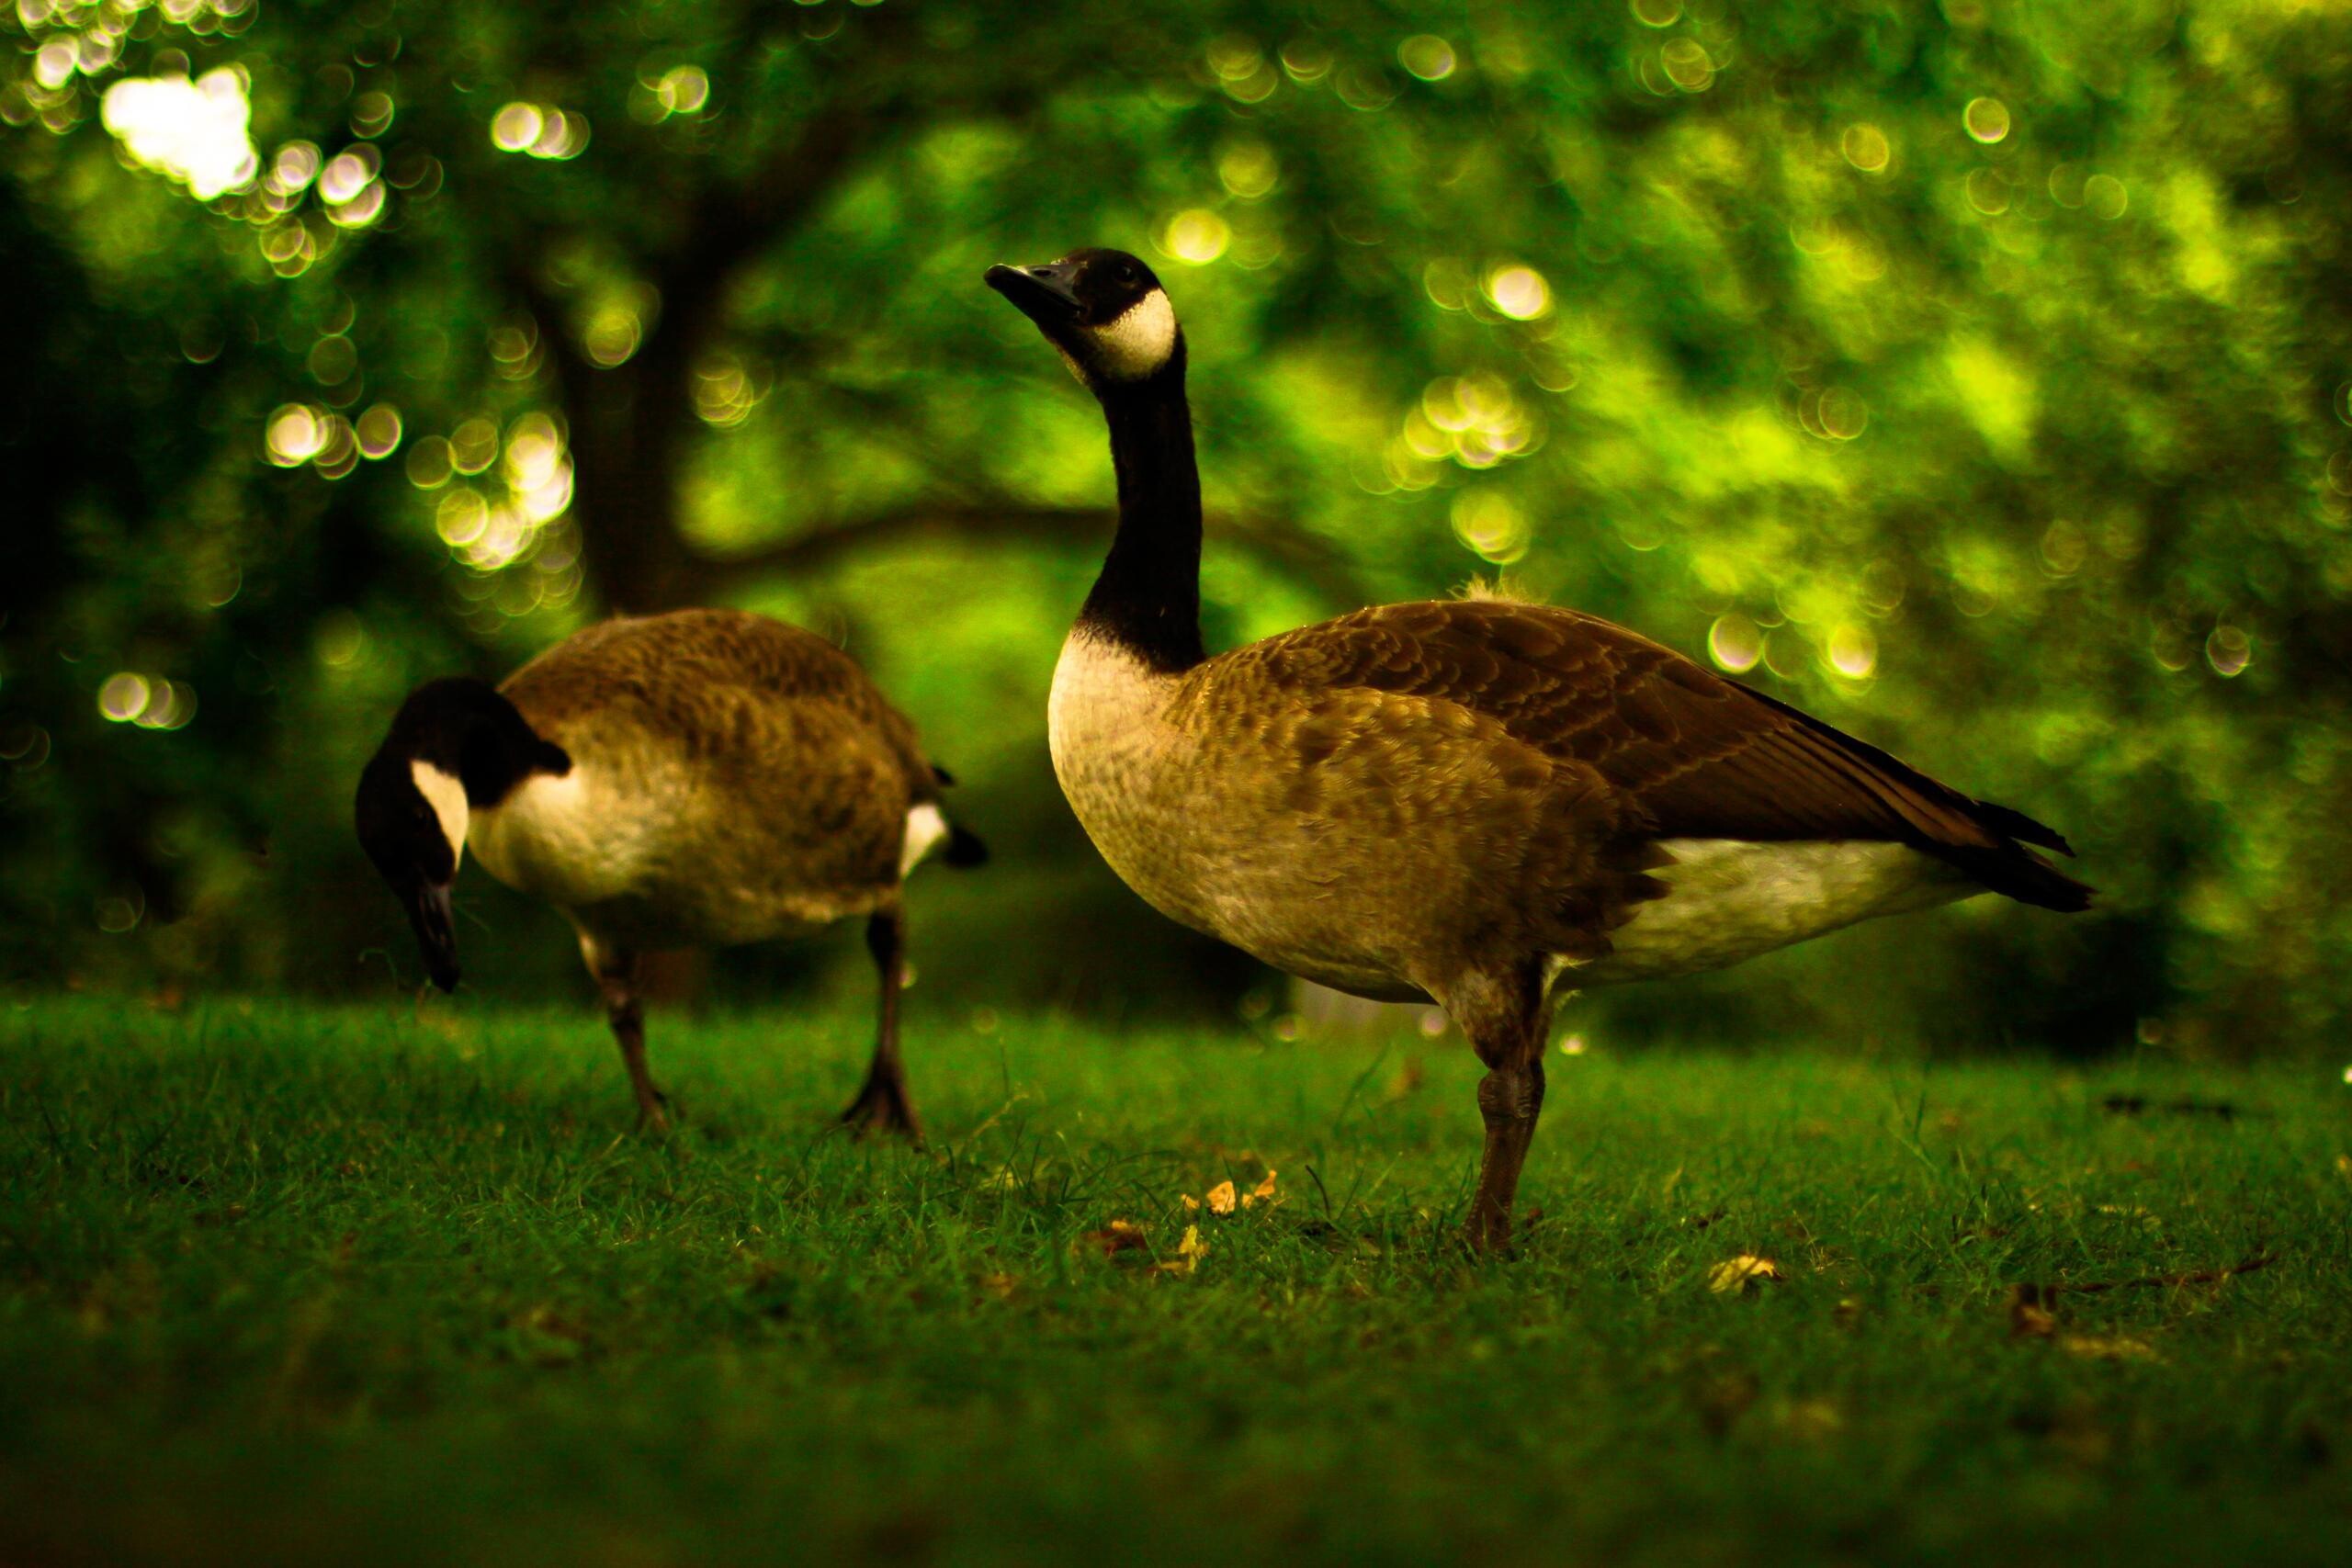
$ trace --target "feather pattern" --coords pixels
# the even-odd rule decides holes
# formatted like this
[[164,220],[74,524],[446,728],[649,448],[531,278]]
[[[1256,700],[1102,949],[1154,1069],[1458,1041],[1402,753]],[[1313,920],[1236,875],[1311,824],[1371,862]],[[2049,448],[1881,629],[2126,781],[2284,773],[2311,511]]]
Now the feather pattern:
[[1967,797],[1882,751],[1631,631],[1589,615],[1537,604],[1487,600],[1415,603],[1369,609],[1275,637],[1230,657],[1261,665],[1269,683],[1292,692],[1357,688],[1449,702],[1498,722],[1509,736],[1560,763],[1590,768],[1624,802],[1640,826],[1657,837],[1754,840],[1857,840],[1904,842],[1960,867],[1996,891],[2056,909],[2086,908],[2089,890],[2051,867],[2025,845],[2071,852],[2063,837],[2022,814]]
[[896,897],[911,813],[938,800],[939,784],[911,727],[846,654],[811,634],[759,615],[700,609],[591,626],[523,667],[501,689],[533,729],[571,755],[568,773],[529,775],[495,805],[475,809],[469,844],[492,875],[565,908],[582,928],[614,942],[671,948],[754,942],[874,910]]

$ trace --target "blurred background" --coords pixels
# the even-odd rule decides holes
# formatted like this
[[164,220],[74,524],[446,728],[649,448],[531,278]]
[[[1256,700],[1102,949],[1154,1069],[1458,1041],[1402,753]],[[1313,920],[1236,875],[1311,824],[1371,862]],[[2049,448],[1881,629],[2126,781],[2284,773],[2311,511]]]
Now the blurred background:
[[[349,790],[402,693],[435,673],[499,675],[596,615],[714,602],[769,610],[841,640],[917,719],[998,858],[984,874],[926,874],[912,897],[921,1000],[962,1010],[1027,1006],[1290,1023],[1279,982],[1150,913],[1093,856],[1051,780],[1043,705],[1056,651],[1108,538],[1111,472],[1096,411],[980,272],[1096,243],[1134,248],[1160,268],[1188,327],[1210,520],[1204,592],[1213,648],[1374,601],[1447,594],[1479,574],[1622,620],[2071,835],[2105,907],[2071,921],[1990,901],[1855,931],[1713,980],[1594,998],[1576,1024],[1608,1036],[2267,1054],[2333,1044],[2352,995],[2352,932],[2337,894],[2352,838],[2352,9],[2337,0],[1599,0],[1593,6],[691,0],[473,6],[402,0],[17,0],[0,18],[0,980],[13,987],[398,995],[419,976],[401,919],[351,841]],[[460,883],[469,976],[490,997],[585,995],[563,923],[472,875]],[[828,943],[723,958],[696,983],[718,997],[865,987],[854,931]]]

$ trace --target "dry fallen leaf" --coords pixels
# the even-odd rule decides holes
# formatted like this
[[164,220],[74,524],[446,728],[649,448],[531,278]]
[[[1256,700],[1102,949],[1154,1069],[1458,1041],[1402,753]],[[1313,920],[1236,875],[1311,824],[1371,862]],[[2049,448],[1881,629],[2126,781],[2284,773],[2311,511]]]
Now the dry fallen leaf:
[[1009,1298],[1015,1289],[1016,1281],[1012,1274],[1002,1272],[993,1272],[981,1275],[978,1282],[983,1292],[995,1299],[1001,1300]]
[[1115,1219],[1103,1228],[1085,1233],[1080,1239],[1084,1243],[1096,1247],[1106,1256],[1147,1247],[1147,1242],[1141,1227],[1125,1219]]
[[1200,1206],[1200,1201],[1188,1193],[1180,1195],[1181,1201],[1186,1213],[1193,1213],[1197,1212]]
[[2045,1338],[2055,1335],[2056,1317],[2039,1299],[2039,1293],[2028,1286],[2012,1290],[2008,1310],[2011,1337],[2018,1338]]
[[1229,1215],[1234,1213],[1238,1201],[1235,1183],[1227,1179],[1208,1190],[1204,1201],[1210,1213],[1221,1216]]
[[1252,1191],[1242,1196],[1241,1204],[1245,1209],[1261,1201],[1271,1206],[1280,1201],[1276,1192],[1276,1171],[1270,1168],[1263,1179]]
[[2068,1335],[2058,1340],[2061,1348],[2070,1354],[2089,1359],[2119,1360],[2142,1360],[2157,1359],[2154,1348],[2145,1342],[2127,1337]]
[[1709,1274],[1709,1289],[1715,1293],[1745,1292],[1759,1283],[1782,1281],[1786,1277],[1775,1261],[1768,1258],[1751,1255],[1741,1255],[1713,1266]]
[[1194,1271],[1200,1259],[1207,1255],[1209,1248],[1200,1238],[1197,1224],[1188,1224],[1180,1242],[1174,1258],[1161,1260],[1154,1266],[1157,1270],[1189,1276]]

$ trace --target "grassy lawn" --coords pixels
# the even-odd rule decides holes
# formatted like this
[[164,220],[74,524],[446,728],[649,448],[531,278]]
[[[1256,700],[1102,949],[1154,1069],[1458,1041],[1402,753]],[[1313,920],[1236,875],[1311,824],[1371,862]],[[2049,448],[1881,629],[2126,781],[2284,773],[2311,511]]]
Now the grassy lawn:
[[[688,1121],[669,1145],[631,1136],[624,1075],[592,1014],[192,1004],[180,1013],[74,1000],[0,1008],[0,1561],[624,1561],[803,1556],[1021,1562],[1140,1557],[1637,1562],[1951,1560],[2352,1562],[2352,1088],[2327,1071],[1860,1064],[1805,1052],[1559,1056],[1521,1203],[1541,1207],[1515,1260],[1470,1262],[1451,1237],[1475,1174],[1475,1063],[1458,1042],[1344,1047],[915,1012],[909,1050],[931,1152],[859,1145],[826,1129],[863,1064],[865,1015],[655,1019],[654,1059]],[[1220,1217],[1185,1206],[1227,1179],[1247,1194],[1272,1169],[1276,1198]],[[1740,1257],[1770,1259],[1781,1278],[1718,1291]],[[2098,1286],[2030,1306],[2013,1305],[2014,1286]],[[1112,1221],[1139,1229],[1143,1245],[1110,1251]]]

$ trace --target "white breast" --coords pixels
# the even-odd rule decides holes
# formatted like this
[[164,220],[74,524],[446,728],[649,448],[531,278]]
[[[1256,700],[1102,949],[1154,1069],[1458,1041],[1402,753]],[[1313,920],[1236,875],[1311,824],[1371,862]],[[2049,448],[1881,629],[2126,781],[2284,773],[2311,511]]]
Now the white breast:
[[1071,632],[1057,664],[1049,702],[1049,744],[1056,774],[1076,816],[1106,862],[1138,895],[1172,918],[1197,930],[1221,931],[1204,901],[1203,868],[1221,859],[1201,842],[1222,826],[1213,804],[1201,798],[1205,787],[1191,741],[1166,718],[1165,708],[1176,678],[1155,672],[1120,646],[1081,629]]
[[1668,840],[1661,844],[1679,863],[1656,873],[1671,889],[1666,897],[1642,906],[1632,921],[1613,933],[1614,953],[1588,965],[1566,966],[1566,983],[1578,987],[1709,971],[1864,920],[1951,903],[1984,890],[1953,867],[1902,844],[1854,840],[1759,842],[1728,840]]
[[1049,698],[1049,743],[1057,772],[1068,790],[1074,775],[1093,783],[1147,768],[1168,682],[1122,647],[1080,629],[1069,634],[1057,662]]
[[634,887],[640,862],[652,850],[653,824],[647,817],[643,801],[601,786],[595,769],[577,761],[565,775],[531,774],[497,805],[474,812],[467,842],[481,864],[502,882],[566,908],[576,908],[618,897]]

